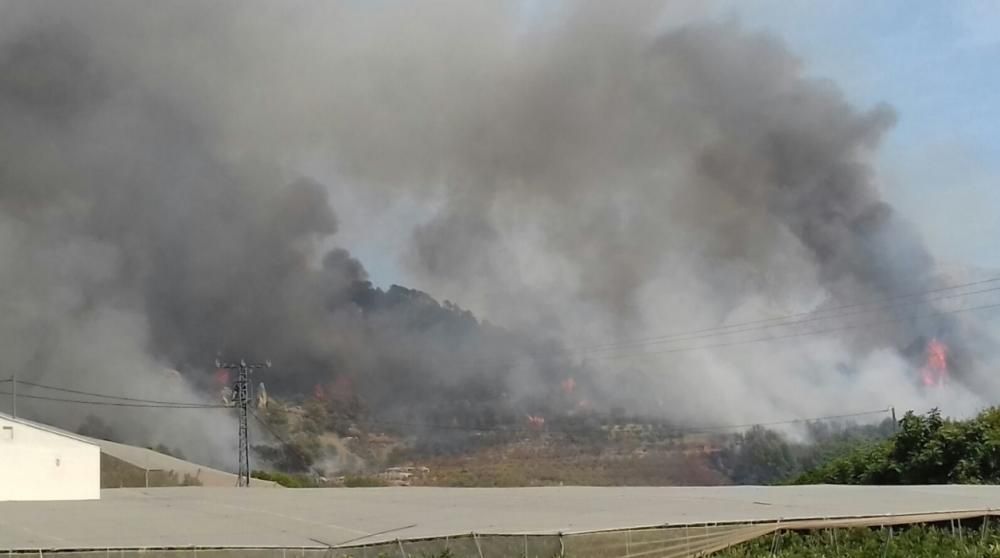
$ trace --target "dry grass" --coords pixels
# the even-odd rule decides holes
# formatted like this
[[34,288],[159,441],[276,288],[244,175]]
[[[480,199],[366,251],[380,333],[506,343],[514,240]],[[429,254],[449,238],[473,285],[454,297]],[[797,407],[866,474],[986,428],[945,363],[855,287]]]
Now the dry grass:
[[718,485],[727,483],[727,479],[711,467],[709,453],[692,450],[655,450],[643,452],[624,451],[620,448],[605,448],[597,450],[565,443],[551,446],[543,443],[522,443],[487,449],[465,456],[434,458],[424,462],[431,470],[430,475],[414,483],[438,486],[495,486],[500,487],[570,485],[617,486]]

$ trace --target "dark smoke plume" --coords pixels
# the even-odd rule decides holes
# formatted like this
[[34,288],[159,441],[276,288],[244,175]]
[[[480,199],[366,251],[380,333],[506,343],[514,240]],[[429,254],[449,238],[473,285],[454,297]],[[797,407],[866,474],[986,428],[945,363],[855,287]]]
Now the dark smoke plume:
[[[512,7],[446,1],[417,7],[410,3],[256,2],[24,2],[0,1],[0,332],[9,369],[38,382],[98,391],[178,398],[215,397],[210,364],[216,356],[272,359],[276,365],[268,390],[286,396],[346,385],[380,416],[450,420],[461,412],[492,423],[547,409],[564,378],[574,377],[583,399],[687,420],[813,415],[850,406],[884,404],[890,390],[919,403],[897,351],[922,335],[959,335],[959,323],[902,321],[872,333],[821,336],[781,350],[752,346],[737,353],[698,352],[622,363],[581,359],[573,347],[896,294],[938,286],[938,272],[917,233],[880,197],[871,158],[895,114],[886,106],[858,111],[829,83],[805,77],[800,64],[777,40],[729,24],[663,25],[658,3],[573,3],[546,22],[527,21]],[[405,199],[420,207],[399,240],[407,281],[495,321],[491,326],[453,303],[440,304],[421,291],[371,286],[364,266],[344,248],[335,212],[374,227],[390,202]],[[177,445],[176,436],[204,436],[188,444],[216,450],[232,438],[225,413],[198,415],[137,410],[112,412],[128,437]],[[79,423],[87,411],[36,402],[35,413],[49,420]],[[346,208],[329,191],[353,192]]]

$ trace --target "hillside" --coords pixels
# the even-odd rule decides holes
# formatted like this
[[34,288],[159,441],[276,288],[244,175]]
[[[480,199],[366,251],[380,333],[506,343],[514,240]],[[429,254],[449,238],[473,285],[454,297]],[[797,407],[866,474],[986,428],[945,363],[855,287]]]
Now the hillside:
[[651,450],[613,446],[597,448],[562,441],[529,440],[476,451],[467,455],[435,457],[422,462],[431,471],[414,483],[419,485],[476,487],[481,486],[539,486],[566,485],[597,486],[664,486],[729,484],[729,479],[713,467],[711,450],[700,448],[655,449]]
[[449,428],[375,421],[362,414],[347,416],[337,402],[313,397],[299,405],[275,399],[258,416],[268,424],[262,442],[256,448],[262,467],[280,472],[306,476],[297,481],[312,485],[369,483],[371,478],[394,484],[437,486],[538,486],[565,485],[637,486],[748,484],[769,484],[782,481],[850,451],[853,446],[884,440],[894,429],[890,419],[877,424],[806,422],[797,438],[759,426],[742,432],[686,433],[680,426],[661,421],[595,413],[558,416],[543,424],[527,420],[484,428],[454,426]]

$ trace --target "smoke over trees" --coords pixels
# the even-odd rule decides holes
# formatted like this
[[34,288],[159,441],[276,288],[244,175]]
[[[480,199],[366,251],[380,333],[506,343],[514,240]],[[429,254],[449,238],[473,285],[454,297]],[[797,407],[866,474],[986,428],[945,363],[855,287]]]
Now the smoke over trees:
[[[729,23],[664,24],[658,3],[574,3],[545,22],[527,22],[513,6],[444,2],[417,7],[409,3],[251,2],[22,2],[0,1],[0,337],[10,371],[63,386],[191,399],[214,391],[208,364],[220,353],[275,361],[271,392],[299,393],[334,384],[361,395],[383,415],[410,418],[449,414],[457,406],[505,416],[546,406],[567,376],[580,383],[577,399],[691,420],[710,412],[725,420],[806,414],[886,403],[890,389],[907,402],[922,401],[897,350],[921,335],[955,335],[964,325],[906,321],[874,331],[821,336],[781,351],[751,346],[734,355],[705,351],[622,363],[581,359],[574,348],[738,320],[935,287],[939,274],[917,233],[880,197],[871,158],[895,116],[887,106],[863,111],[848,104],[833,84],[805,77],[801,64],[776,40]],[[419,206],[398,242],[406,281],[453,303],[440,304],[417,290],[375,288],[343,239],[337,214],[376,226],[386,206],[400,199]],[[219,445],[232,437],[219,415],[217,429],[190,428],[206,418],[139,410],[114,412],[127,437],[154,437],[184,430]],[[79,424],[87,411],[36,402],[38,414]],[[353,192],[343,208],[331,192]]]

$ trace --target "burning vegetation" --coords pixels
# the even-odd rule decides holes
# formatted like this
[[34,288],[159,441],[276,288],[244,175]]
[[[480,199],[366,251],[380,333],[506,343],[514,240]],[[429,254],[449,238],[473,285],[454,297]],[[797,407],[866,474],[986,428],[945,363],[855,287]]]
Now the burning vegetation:
[[928,387],[943,387],[948,379],[948,347],[942,342],[936,339],[932,339],[928,344],[926,350],[926,362],[921,372],[921,377],[924,385]]
[[[899,350],[932,331],[947,333],[930,345],[920,375],[928,387],[967,385],[987,397],[1000,392],[987,368],[996,353],[983,329],[944,312],[918,321],[901,312],[883,328],[836,328],[791,342],[744,346],[732,353],[680,342],[624,360],[584,358],[580,348],[614,344],[640,352],[627,341],[729,323],[747,316],[790,314],[940,288],[942,275],[919,235],[880,194],[873,158],[896,113],[887,105],[856,108],[828,81],[816,80],[777,38],[716,21],[664,25],[657,3],[569,3],[551,26],[527,25],[513,4],[442,2],[415,11],[406,4],[305,2],[275,18],[273,3],[251,1],[144,5],[109,0],[93,3],[17,2],[4,5],[0,37],[0,336],[8,366],[25,379],[71,389],[213,403],[230,378],[210,366],[215,355],[275,363],[265,382],[271,400],[324,408],[305,417],[300,452],[312,455],[322,434],[380,421],[443,451],[476,442],[461,430],[544,429],[567,417],[609,416],[615,408],[680,423],[838,413],[850,405],[882,407],[888,393],[905,393],[915,407],[948,390],[906,390],[915,374]],[[187,455],[222,467],[230,464],[235,431],[228,412],[107,407],[95,409],[125,440],[182,447]],[[73,428],[90,412],[37,398],[18,411]],[[374,283],[358,253],[377,261],[383,282]],[[297,466],[295,452],[274,456]],[[162,378],[164,367],[179,371],[180,378]]]

